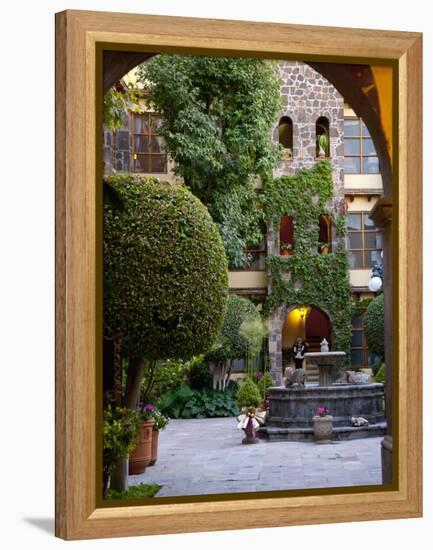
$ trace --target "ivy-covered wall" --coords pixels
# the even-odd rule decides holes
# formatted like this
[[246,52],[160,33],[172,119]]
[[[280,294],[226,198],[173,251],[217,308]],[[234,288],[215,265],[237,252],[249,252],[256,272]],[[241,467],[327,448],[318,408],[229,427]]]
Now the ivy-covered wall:
[[[272,375],[280,381],[282,366],[281,331],[286,314],[293,308],[305,305],[318,307],[328,315],[331,323],[333,338],[332,346],[334,350],[345,351],[349,360],[350,354],[351,324],[351,296],[348,275],[348,266],[344,240],[346,231],[345,212],[335,208],[333,200],[335,193],[331,164],[327,161],[319,161],[311,168],[301,169],[296,175],[279,177],[268,184],[263,193],[263,204],[265,219],[268,226],[268,251],[267,266],[270,283],[268,296],[265,305],[265,311],[270,317],[270,331],[269,346]],[[294,248],[292,256],[279,256],[279,223],[283,214],[292,217],[294,228]],[[327,255],[319,253],[319,217],[326,214],[332,221],[332,249]]]

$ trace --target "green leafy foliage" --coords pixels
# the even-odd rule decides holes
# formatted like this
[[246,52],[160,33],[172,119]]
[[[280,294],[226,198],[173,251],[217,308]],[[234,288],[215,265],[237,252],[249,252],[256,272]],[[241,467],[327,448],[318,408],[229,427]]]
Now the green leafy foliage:
[[123,210],[114,209],[107,203],[104,209],[104,229],[103,250],[104,272],[112,291],[104,295],[104,328],[107,334],[120,333],[122,337],[122,356],[152,359],[185,358],[207,351],[212,345],[220,329],[226,308],[228,279],[226,258],[218,230],[203,204],[184,187],[159,183],[157,180],[123,175],[109,178],[110,184],[120,196],[124,205]]
[[240,386],[236,395],[236,397],[239,407],[257,407],[260,403],[262,399],[260,392],[257,386],[249,376],[245,377]]
[[[264,307],[265,313],[270,313],[284,303],[298,307],[306,305],[319,307],[329,315],[334,333],[334,347],[350,356],[351,324],[351,297],[348,276],[348,264],[343,238],[345,234],[345,222],[344,211],[336,214],[327,207],[333,196],[332,168],[328,161],[318,161],[313,168],[301,169],[295,176],[284,176],[274,180],[266,186],[263,196],[265,221],[273,224],[278,229],[282,215],[292,216],[294,227],[294,254],[285,258],[275,255],[267,257],[267,269],[272,282],[272,288]],[[329,216],[332,220],[335,232],[339,239],[339,244],[328,255],[318,254],[318,223],[321,215]]]
[[105,498],[109,500],[128,499],[140,499],[145,498],[154,497],[157,493],[160,490],[161,486],[157,484],[146,484],[142,483],[142,484],[130,486],[127,491],[118,491],[111,489],[108,490]]
[[369,350],[382,358],[384,357],[384,295],[382,294],[374,298],[368,306],[364,315],[364,330],[367,343]]
[[218,223],[231,267],[241,267],[247,259],[243,251],[247,243],[257,243],[261,237],[259,224],[261,215],[254,187],[257,177],[265,182],[272,178],[272,171],[281,155],[280,148],[273,143],[271,131],[280,108],[280,85],[276,62],[256,59],[213,57],[162,54],[147,61],[138,69],[138,78],[147,88],[151,102],[162,116],[162,122],[159,131],[165,142],[167,151],[175,163],[175,172],[184,178],[186,185],[207,205],[214,220]]
[[104,411],[103,428],[103,462],[104,476],[109,477],[118,460],[122,458],[126,458],[134,448],[136,444],[136,439],[141,422],[139,413],[126,408],[116,407],[109,407]]
[[218,337],[216,341],[217,345],[206,355],[206,360],[213,361],[229,359],[242,359],[248,355],[250,347],[257,347],[257,331],[249,330],[252,326],[247,327],[245,323],[256,323],[261,324],[261,319],[260,314],[252,302],[246,299],[236,295],[230,295],[227,302],[227,308],[222,327]]
[[257,356],[260,352],[263,344],[263,339],[267,336],[268,332],[267,328],[260,317],[246,320],[241,324],[239,332],[243,336],[244,336],[247,341],[248,345],[248,353],[249,357],[253,358]]
[[186,382],[188,378],[191,365],[195,363],[198,357],[194,356],[189,361],[181,360],[168,359],[164,361],[156,361],[154,374],[146,370],[144,375],[143,386],[144,389],[149,388],[145,397],[147,401],[154,403],[165,393],[180,386]]
[[385,365],[383,362],[375,375],[375,381],[380,383],[385,384],[386,380],[386,376]]
[[189,385],[192,389],[199,390],[199,391],[211,387],[212,383],[212,377],[210,373],[208,365],[202,360],[198,361],[195,361],[191,367],[189,373]]
[[218,417],[227,417],[236,416],[239,412],[234,395],[231,391],[220,391],[208,389],[200,391],[192,389],[185,385],[168,393],[163,396],[159,403],[159,408],[163,413],[171,418],[195,418]]
[[258,380],[257,385],[261,395],[265,397],[268,388],[273,386],[276,384],[275,383],[269,371],[266,371],[262,377]]
[[165,428],[169,421],[169,418],[162,413],[158,408],[154,408],[153,415],[154,423],[152,427],[153,431],[159,431],[165,429]]
[[123,92],[111,88],[104,96],[103,106],[104,120],[104,124],[110,129],[114,131],[124,126],[129,111],[137,112],[138,113],[142,111],[139,105],[139,99],[137,95],[134,91],[130,90]]

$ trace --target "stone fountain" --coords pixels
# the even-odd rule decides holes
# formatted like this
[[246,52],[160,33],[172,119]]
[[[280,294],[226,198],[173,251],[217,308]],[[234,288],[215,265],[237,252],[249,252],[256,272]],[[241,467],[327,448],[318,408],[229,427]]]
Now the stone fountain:
[[338,351],[323,351],[319,352],[309,352],[305,353],[305,360],[309,363],[317,366],[319,370],[319,386],[328,386],[333,384],[337,377],[340,367],[342,367],[345,361],[346,353]]
[[[259,436],[271,440],[309,440],[314,438],[312,420],[316,407],[326,407],[333,417],[333,431],[334,439],[350,439],[364,437],[385,435],[386,425],[383,409],[384,397],[384,385],[377,383],[348,383],[340,379],[339,374],[343,373],[342,368],[345,361],[346,353],[339,351],[330,351],[323,347],[324,351],[305,353],[305,360],[318,366],[319,372],[319,385],[298,384],[286,387],[282,386],[269,388],[269,410],[266,425],[259,430]],[[352,426],[352,418],[361,418],[368,421],[368,426]]]

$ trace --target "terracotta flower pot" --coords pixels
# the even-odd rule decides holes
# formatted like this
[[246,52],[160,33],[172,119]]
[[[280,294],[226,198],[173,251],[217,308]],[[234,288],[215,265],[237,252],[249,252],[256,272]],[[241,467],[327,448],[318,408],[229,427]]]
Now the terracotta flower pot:
[[157,431],[153,430],[152,436],[151,453],[151,460],[148,466],[152,466],[156,463],[158,454],[158,446],[159,434],[159,430]]
[[152,444],[152,436],[153,432],[152,427],[154,423],[153,417],[143,423],[140,429],[137,446],[131,454],[129,458],[129,475],[133,475],[142,474],[147,466],[150,464],[152,456],[151,450]]
[[332,423],[333,417],[330,415],[323,416],[315,415],[312,420],[313,420],[313,427],[316,443],[323,444],[327,443],[331,443],[333,428]]

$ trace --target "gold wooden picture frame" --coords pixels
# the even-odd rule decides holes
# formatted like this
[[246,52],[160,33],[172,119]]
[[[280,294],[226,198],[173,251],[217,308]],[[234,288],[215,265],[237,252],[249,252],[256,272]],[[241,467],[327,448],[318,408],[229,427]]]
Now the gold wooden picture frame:
[[[417,33],[185,18],[71,10],[56,14],[56,535],[66,540],[77,539],[191,532],[413,517],[422,516],[422,114],[422,35]],[[107,50],[114,52],[175,52],[233,56],[237,55],[316,62],[387,65],[393,68],[393,169],[388,190],[375,209],[375,224],[384,227],[389,236],[387,253],[388,277],[392,278],[392,310],[388,311],[388,331],[385,336],[392,344],[392,360],[387,368],[388,389],[392,394],[392,429],[383,442],[383,456],[393,474],[380,487],[300,491],[285,495],[250,497],[231,495],[230,499],[190,499],[139,506],[135,505],[104,506],[98,493],[101,472],[100,443],[102,437],[99,419],[101,383],[97,374],[102,358],[102,290],[100,280],[102,229],[102,190],[96,183],[102,176],[102,169],[97,162],[102,120],[101,109],[103,53]],[[416,335],[415,346],[409,346],[409,334]]]

